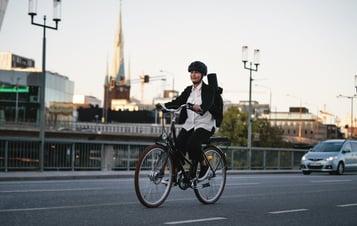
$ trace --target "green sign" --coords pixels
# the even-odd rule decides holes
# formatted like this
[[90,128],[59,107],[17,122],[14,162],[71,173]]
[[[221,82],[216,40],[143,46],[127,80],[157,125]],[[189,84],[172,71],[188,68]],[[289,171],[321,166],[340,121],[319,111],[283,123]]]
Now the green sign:
[[1,92],[10,93],[28,93],[29,91],[29,87],[17,87],[17,89],[15,85],[14,87],[0,87],[0,94]]

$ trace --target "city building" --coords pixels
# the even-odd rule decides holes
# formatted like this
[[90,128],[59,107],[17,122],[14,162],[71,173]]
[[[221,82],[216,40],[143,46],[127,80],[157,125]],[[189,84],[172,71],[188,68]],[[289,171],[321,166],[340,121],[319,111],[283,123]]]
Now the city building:
[[[252,101],[252,119],[267,119],[271,125],[281,128],[283,135],[283,139],[287,142],[293,143],[297,147],[307,147],[316,144],[318,141],[330,138],[342,138],[343,135],[337,126],[336,117],[329,113],[321,111],[319,115],[310,113],[308,108],[302,106],[300,107],[290,107],[288,112],[271,112],[269,104],[261,104],[256,101]],[[235,104],[229,103],[225,105],[225,111],[228,107],[233,106],[237,107],[241,111],[248,111],[249,101],[240,101],[239,104]]]
[[95,106],[101,106],[101,100],[93,96],[81,95],[77,94],[73,96],[73,104],[80,106],[90,106],[88,105]]
[[336,124],[325,124],[318,115],[309,112],[308,108],[302,106],[300,107],[290,107],[288,112],[271,112],[267,114],[262,114],[260,118],[265,118],[269,120],[272,126],[276,126],[282,129],[283,133],[284,140],[291,143],[295,144],[295,146],[299,146],[303,147],[308,146],[313,146],[321,140],[332,138],[341,138],[342,136]]
[[130,73],[125,77],[124,52],[124,41],[123,37],[122,24],[121,5],[118,19],[118,23],[116,33],[114,44],[114,52],[112,62],[112,69],[110,74],[107,65],[107,72],[105,76],[104,87],[104,102],[103,106],[104,110],[103,121],[107,123],[108,110],[128,110],[132,111],[137,109],[136,103],[131,101],[130,94],[130,90],[131,86],[130,81]]
[[[35,68],[35,64],[34,60],[11,53],[0,53],[0,122],[5,123],[13,122],[32,123],[39,123],[42,72],[41,69]],[[74,82],[70,80],[65,76],[54,72],[46,71],[45,101],[46,115],[46,120],[49,120],[56,115],[56,119],[65,120],[71,120],[72,116],[72,113],[68,113],[68,105],[64,110],[58,107],[58,103],[68,103],[72,104],[74,88]],[[61,114],[65,117],[60,118]]]
[[[102,122],[109,122],[114,121],[119,122],[128,120],[118,116],[124,111],[152,111],[154,104],[159,101],[167,102],[178,95],[178,92],[174,90],[163,90],[163,97],[156,99],[150,104],[144,104],[143,97],[143,90],[144,84],[149,82],[166,80],[166,76],[157,76],[151,77],[148,75],[143,75],[138,79],[131,80],[130,70],[127,73],[125,69],[124,50],[124,40],[122,26],[122,22],[121,5],[120,8],[114,44],[114,52],[112,62],[111,72],[110,73],[107,65],[104,83],[104,97]],[[131,87],[131,83],[140,83],[142,92],[140,100],[134,98],[130,95]],[[113,115],[118,115],[113,118],[109,117],[109,111],[113,117]],[[119,111],[119,113],[114,113],[115,111]],[[127,67],[130,69],[130,65]]]

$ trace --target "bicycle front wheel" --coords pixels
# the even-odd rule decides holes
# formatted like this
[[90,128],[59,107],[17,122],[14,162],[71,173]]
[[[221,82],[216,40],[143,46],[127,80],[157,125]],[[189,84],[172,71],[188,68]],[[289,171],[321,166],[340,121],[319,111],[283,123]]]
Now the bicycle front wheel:
[[203,151],[206,158],[208,160],[211,167],[209,171],[208,175],[205,180],[198,182],[195,187],[194,192],[196,196],[199,201],[205,204],[213,204],[219,199],[223,192],[225,187],[226,181],[226,161],[225,156],[222,151],[218,148],[214,146],[207,146]]
[[165,201],[168,196],[171,189],[172,177],[172,166],[173,166],[171,158],[169,156],[168,152],[164,146],[157,144],[153,144],[155,145],[148,146],[141,155],[136,165],[134,180],[135,189],[137,197],[141,203],[145,206],[150,208],[159,206]]

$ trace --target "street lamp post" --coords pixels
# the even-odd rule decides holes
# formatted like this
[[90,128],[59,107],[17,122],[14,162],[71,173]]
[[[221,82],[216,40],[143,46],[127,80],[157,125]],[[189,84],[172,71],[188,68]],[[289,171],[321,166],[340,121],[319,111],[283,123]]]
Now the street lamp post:
[[[254,62],[250,61],[250,65],[251,66],[247,67],[248,57],[248,46],[243,46],[242,49],[242,61],[244,65],[244,69],[246,69],[250,71],[249,88],[249,98],[248,117],[248,145],[247,143],[249,153],[248,162],[249,169],[251,166],[251,146],[252,126],[251,115],[252,113],[251,95],[252,93],[252,80],[253,82],[252,75],[252,71],[258,71],[258,66],[260,63],[260,50],[258,49],[254,49]],[[253,62],[255,66],[255,68],[253,68],[253,67]]]
[[356,94],[352,96],[345,96],[340,94],[340,95],[337,96],[337,98],[346,98],[351,100],[351,119],[350,138],[354,137],[353,136],[353,125],[354,127],[353,122],[353,102],[354,98],[357,98],[357,95]]
[[43,20],[43,24],[38,23],[34,22],[34,18],[37,14],[37,0],[29,0],[29,4],[28,13],[31,17],[31,24],[34,25],[39,26],[43,28],[43,35],[42,58],[42,81],[40,95],[40,158],[40,170],[43,171],[44,165],[44,160],[45,126],[45,97],[46,75],[46,28],[57,30],[59,21],[61,21],[61,0],[53,0],[53,7],[54,11],[53,20],[55,23],[55,27],[50,26],[46,25],[46,15],[44,15]]

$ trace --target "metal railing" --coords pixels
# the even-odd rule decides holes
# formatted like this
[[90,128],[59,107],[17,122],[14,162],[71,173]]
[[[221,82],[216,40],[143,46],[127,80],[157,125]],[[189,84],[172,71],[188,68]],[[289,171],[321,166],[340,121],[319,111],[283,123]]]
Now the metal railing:
[[[19,170],[74,170],[133,170],[140,154],[146,147],[153,143],[143,142],[107,141],[81,140],[57,139],[46,138],[45,145],[44,156],[40,156],[40,140],[36,138],[1,137],[0,140],[0,171],[5,172]],[[272,148],[264,148],[252,147],[250,156],[248,147],[228,146],[218,146],[226,153],[228,169],[238,170],[239,169],[299,169],[301,156],[308,150],[298,149]],[[43,162],[39,161],[43,158]],[[248,165],[249,161],[252,164]]]

